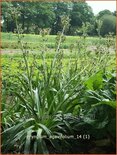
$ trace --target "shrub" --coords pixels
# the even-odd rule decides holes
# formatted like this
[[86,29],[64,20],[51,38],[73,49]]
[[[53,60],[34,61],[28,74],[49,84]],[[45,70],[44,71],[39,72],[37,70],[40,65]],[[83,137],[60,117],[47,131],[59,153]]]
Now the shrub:
[[116,32],[116,17],[112,15],[105,15],[101,18],[102,22],[101,33],[102,36],[109,34],[109,32],[110,32],[115,34]]

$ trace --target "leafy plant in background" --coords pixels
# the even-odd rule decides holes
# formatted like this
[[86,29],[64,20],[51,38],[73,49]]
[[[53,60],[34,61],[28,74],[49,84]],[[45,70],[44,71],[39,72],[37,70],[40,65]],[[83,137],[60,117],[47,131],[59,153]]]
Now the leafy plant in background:
[[[112,145],[114,149],[115,148],[116,130],[116,117],[115,119],[116,111],[116,95],[115,88],[116,80],[116,76],[114,72],[110,73],[100,71],[102,72],[99,72],[95,75],[89,78],[85,83],[86,89],[85,87],[84,93],[81,99],[81,104],[84,111],[83,110],[82,117],[84,122],[92,126],[92,129],[90,134],[98,140],[100,139],[109,139],[110,145]],[[106,145],[107,143],[104,144],[102,140],[102,145],[100,140],[100,146]]]

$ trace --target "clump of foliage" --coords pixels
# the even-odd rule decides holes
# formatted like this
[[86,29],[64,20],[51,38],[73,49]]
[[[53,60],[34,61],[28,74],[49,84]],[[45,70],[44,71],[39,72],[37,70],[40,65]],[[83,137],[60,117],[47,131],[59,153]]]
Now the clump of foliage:
[[114,33],[115,35],[116,31],[116,17],[112,15],[104,15],[104,17],[103,15],[101,19],[102,21],[101,34],[103,36],[107,34],[109,34],[109,32]]

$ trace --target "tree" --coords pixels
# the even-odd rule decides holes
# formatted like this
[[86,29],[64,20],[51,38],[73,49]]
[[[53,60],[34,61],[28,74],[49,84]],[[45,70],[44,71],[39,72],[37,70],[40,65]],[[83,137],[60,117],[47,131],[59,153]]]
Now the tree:
[[51,28],[52,25],[55,21],[55,14],[53,10],[53,4],[52,3],[44,2],[39,2],[41,3],[36,3],[35,6],[35,13],[36,11],[35,20],[35,24],[39,26],[37,27],[44,28],[49,28],[47,27]]
[[31,28],[38,29],[38,30],[32,30],[35,31],[35,33],[40,33],[37,31],[41,28],[43,29],[44,28],[51,28],[52,24],[54,23],[55,17],[55,13],[53,11],[53,7],[52,3],[42,2],[38,3],[34,2],[22,2],[18,3],[20,5],[21,11],[20,9],[21,13],[20,23],[22,23],[23,30],[25,27],[28,34],[31,30]]
[[115,10],[113,13],[113,14],[115,17],[117,12]]
[[[19,24],[23,25],[22,26],[23,31],[25,28],[25,27],[29,27],[31,22],[32,22],[31,13],[31,6],[29,2],[28,3],[22,2],[3,2],[2,5],[2,15],[5,22],[4,25],[5,23],[4,27],[6,27],[7,32],[12,31],[13,33],[16,27],[16,21],[14,17],[18,16],[17,17],[18,24]],[[30,16],[30,21],[29,19]]]
[[[8,15],[11,16],[11,12],[9,10],[9,5],[11,5],[17,10],[18,10],[20,15],[17,20],[18,20],[18,23],[22,25],[22,29],[24,30],[24,33],[30,33],[32,27],[36,29],[42,28],[51,28],[53,24],[55,21],[55,14],[53,10],[53,3],[45,2],[38,2],[40,3],[34,2],[5,2],[7,3],[3,3],[2,8],[2,15],[5,21],[5,23],[7,31],[14,31],[15,25],[12,25],[16,22],[10,17],[8,17]],[[36,32],[38,31],[33,30]]]
[[88,23],[93,23],[94,19],[94,15],[91,7],[87,5],[89,4],[82,2],[74,2],[73,4],[73,8],[71,14],[71,27],[77,27],[75,28],[81,27],[83,23],[90,22]]
[[2,5],[2,18],[4,22],[2,27],[4,28],[1,30],[9,32],[12,31],[13,32],[15,27],[16,27],[15,23],[12,17],[12,11],[11,10],[13,7],[12,3],[8,2],[3,2]]
[[102,26],[100,32],[102,36],[109,34],[109,32],[111,32],[115,34],[116,32],[116,17],[112,15],[104,15],[104,17],[103,15],[101,19],[102,21]]
[[70,10],[72,6],[71,7],[72,3],[58,2],[56,3],[53,4],[53,5],[56,18],[56,20],[54,24],[53,25],[53,32],[52,30],[53,34],[57,34],[57,32],[62,30],[61,19],[63,16],[69,16],[70,14]]
[[102,18],[102,16],[107,15],[112,15],[112,12],[106,9],[104,10],[99,12],[97,16],[97,20],[98,19]]

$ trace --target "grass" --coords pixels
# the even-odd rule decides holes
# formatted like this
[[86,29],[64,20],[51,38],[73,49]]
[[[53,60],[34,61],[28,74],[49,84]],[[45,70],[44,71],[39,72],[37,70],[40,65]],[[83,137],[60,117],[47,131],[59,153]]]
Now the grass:
[[[18,44],[18,42],[17,35],[12,33],[3,33],[2,31],[1,35],[2,39],[2,49],[20,49],[20,48]],[[22,39],[23,41],[27,43],[27,47],[31,49],[40,49],[43,43],[44,42],[42,36],[40,35],[28,34],[24,34],[21,36],[25,36]],[[61,48],[66,49],[67,49],[74,44],[74,43],[79,41],[80,37],[78,36],[66,36],[66,38],[65,43],[64,41],[61,47]],[[106,38],[102,38],[101,42],[98,37],[87,37],[86,39],[87,45],[91,46],[97,44],[98,41],[99,43],[104,45],[106,40],[104,39]],[[46,39],[45,43],[48,48],[55,48],[56,40],[56,36],[54,35],[47,35],[45,41]]]

